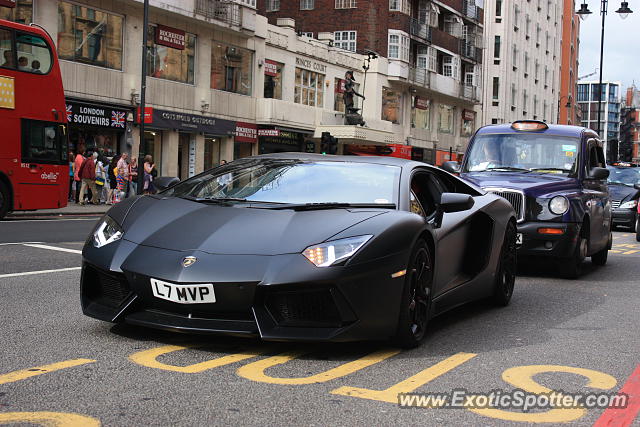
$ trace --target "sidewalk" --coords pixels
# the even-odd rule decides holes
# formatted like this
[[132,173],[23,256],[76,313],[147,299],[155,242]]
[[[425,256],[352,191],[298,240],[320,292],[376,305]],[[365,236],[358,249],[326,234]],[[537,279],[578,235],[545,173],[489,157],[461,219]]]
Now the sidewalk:
[[99,215],[105,213],[112,205],[90,205],[92,204],[84,205],[80,205],[70,201],[66,207],[58,209],[46,209],[30,211],[15,211],[8,214],[7,218],[43,216],[71,216],[94,215]]

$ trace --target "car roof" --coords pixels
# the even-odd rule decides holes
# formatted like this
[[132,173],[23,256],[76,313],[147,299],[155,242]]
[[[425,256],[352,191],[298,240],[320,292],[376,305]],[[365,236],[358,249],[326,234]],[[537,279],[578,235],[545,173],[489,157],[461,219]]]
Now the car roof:
[[433,168],[434,166],[421,162],[405,159],[387,156],[366,156],[344,155],[327,155],[311,153],[289,152],[277,153],[258,155],[253,157],[258,159],[262,158],[285,159],[299,160],[322,161],[328,161],[377,164],[383,165],[396,166],[404,168],[425,167]]
[[597,138],[597,134],[593,130],[579,126],[567,125],[547,124],[548,129],[537,131],[519,131],[512,128],[512,123],[505,123],[507,124],[492,125],[484,126],[477,131],[477,135],[485,134],[504,133],[514,133],[512,134],[522,133],[551,134],[559,136],[576,137],[581,137],[583,133],[587,133],[592,137]]

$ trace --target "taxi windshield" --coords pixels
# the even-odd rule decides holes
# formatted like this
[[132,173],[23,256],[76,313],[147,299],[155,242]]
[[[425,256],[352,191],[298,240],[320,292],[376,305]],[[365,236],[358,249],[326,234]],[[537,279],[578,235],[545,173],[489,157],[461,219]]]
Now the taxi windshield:
[[464,172],[500,171],[509,172],[565,174],[574,175],[578,169],[578,156],[580,139],[578,138],[536,133],[509,133],[505,134],[492,134],[480,135],[475,139],[467,158],[465,165]]
[[625,167],[621,168],[608,166],[607,168],[610,172],[608,179],[608,184],[620,184],[633,187],[635,183],[640,183],[640,167]]

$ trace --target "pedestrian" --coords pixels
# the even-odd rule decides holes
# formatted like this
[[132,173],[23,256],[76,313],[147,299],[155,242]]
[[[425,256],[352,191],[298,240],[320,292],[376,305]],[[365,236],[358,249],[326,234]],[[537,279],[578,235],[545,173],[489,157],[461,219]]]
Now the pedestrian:
[[96,198],[98,203],[99,204],[103,202],[105,190],[105,185],[107,180],[105,163],[106,161],[103,156],[98,155],[95,168],[95,182],[97,193],[98,193]]
[[144,159],[144,185],[143,189],[145,194],[155,194],[156,191],[153,182],[153,173],[155,170],[155,165],[151,155],[146,155]]
[[137,157],[133,157],[129,165],[129,193],[128,197],[131,197],[137,195],[137,188],[138,166],[138,162]]
[[223,165],[226,165],[228,162],[224,159],[222,159],[220,163],[221,167]]
[[109,189],[107,197],[107,204],[113,204],[114,197],[114,193],[117,187],[117,164],[120,158],[120,155],[114,155],[109,163],[108,169],[109,185]]
[[79,175],[80,168],[83,163],[85,159],[84,155],[85,151],[83,147],[79,147],[76,155],[74,161],[74,170],[75,192],[75,202],[76,204],[80,202],[79,195],[81,187],[81,179]]
[[68,152],[69,175],[69,184],[68,201],[70,202],[74,201],[74,192],[73,188],[74,182],[74,156],[72,151]]
[[79,175],[82,181],[80,193],[80,204],[83,205],[85,204],[84,200],[84,196],[87,189],[91,190],[92,196],[91,203],[97,204],[97,197],[98,193],[96,189],[95,182],[96,177],[95,170],[95,162],[99,153],[95,152],[90,156],[92,157],[87,157],[81,166],[79,171]]
[[129,165],[127,161],[128,157],[128,153],[124,152],[126,153],[122,153],[121,157],[117,164],[117,168],[118,170],[116,178],[121,178],[125,185],[119,185],[117,190],[123,191],[126,196],[127,192],[128,186],[127,186],[129,178]]

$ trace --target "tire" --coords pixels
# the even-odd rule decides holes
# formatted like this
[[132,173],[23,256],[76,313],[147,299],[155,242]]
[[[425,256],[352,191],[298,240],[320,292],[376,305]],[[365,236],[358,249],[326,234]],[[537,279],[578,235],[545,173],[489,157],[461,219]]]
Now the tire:
[[640,215],[637,214],[636,217],[635,229],[636,237],[636,241],[640,242]]
[[424,240],[420,239],[414,248],[409,262],[402,295],[397,330],[392,342],[403,348],[413,348],[418,346],[424,338],[431,313],[432,298],[431,291],[433,276],[433,269],[432,258],[429,248]]
[[562,272],[564,277],[568,279],[577,279],[582,273],[582,264],[586,257],[588,245],[588,239],[581,235],[580,235],[572,256],[567,259],[562,261],[559,267]]
[[0,221],[5,217],[9,210],[10,202],[11,201],[10,196],[9,190],[4,183],[0,181]]
[[609,248],[611,247],[612,238],[612,234],[610,231],[609,236],[609,241],[605,247],[600,251],[592,255],[591,258],[592,263],[597,266],[603,266],[605,265],[607,261]]
[[516,245],[516,238],[517,230],[514,222],[509,222],[505,230],[505,234],[504,239],[500,253],[500,257],[497,270],[494,288],[494,292],[490,301],[499,306],[507,306],[509,303],[513,294],[515,281],[517,264]]

